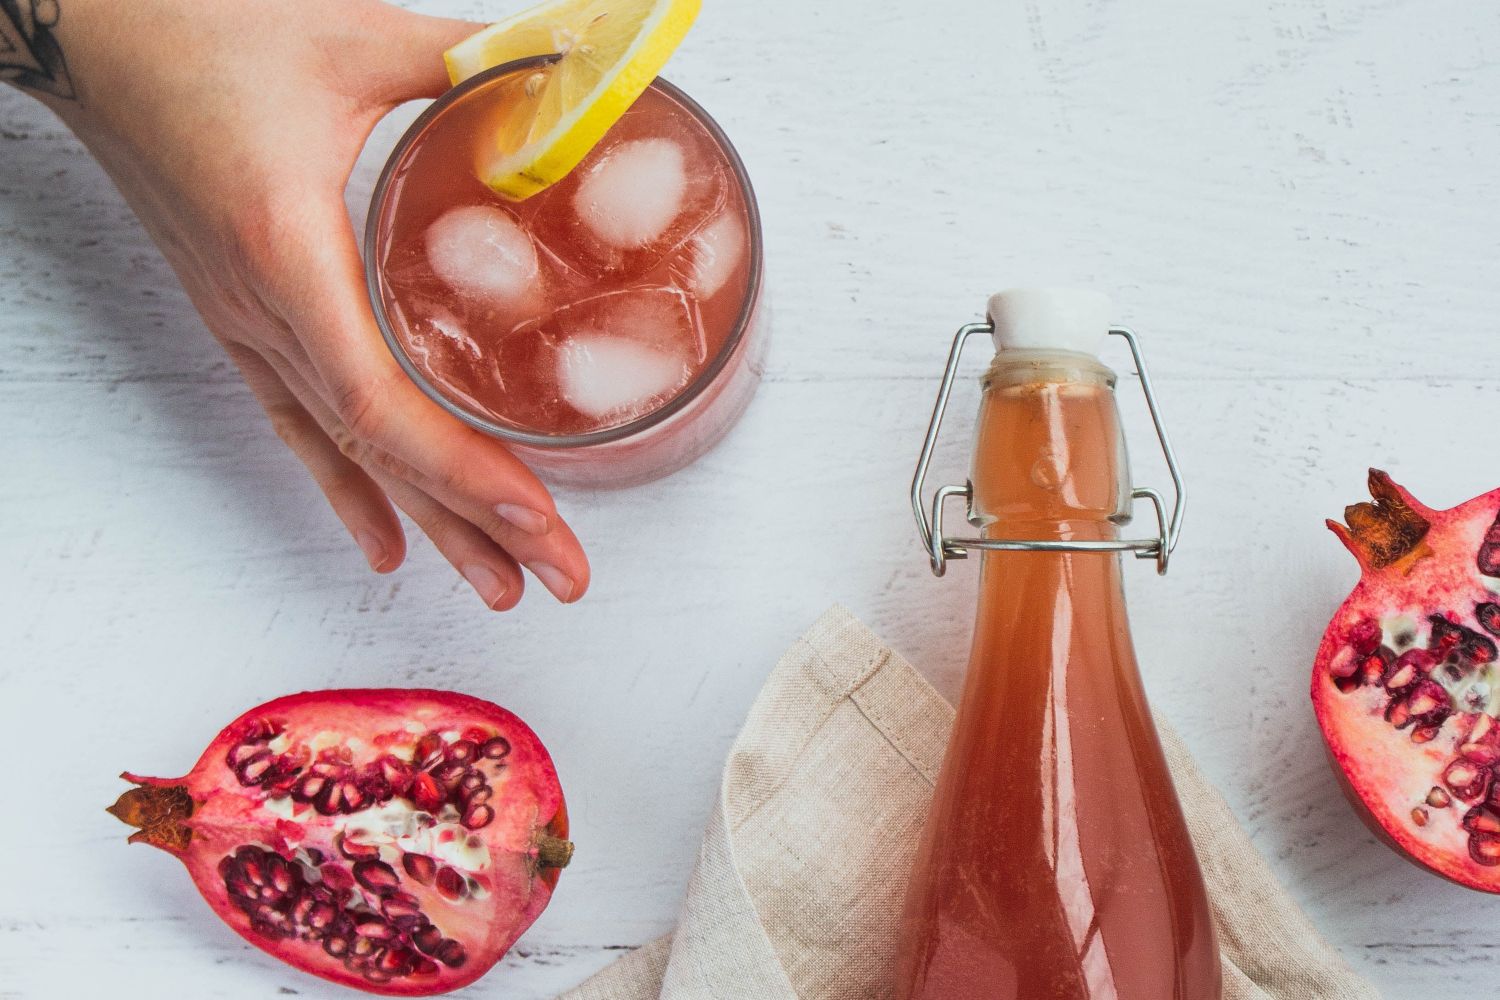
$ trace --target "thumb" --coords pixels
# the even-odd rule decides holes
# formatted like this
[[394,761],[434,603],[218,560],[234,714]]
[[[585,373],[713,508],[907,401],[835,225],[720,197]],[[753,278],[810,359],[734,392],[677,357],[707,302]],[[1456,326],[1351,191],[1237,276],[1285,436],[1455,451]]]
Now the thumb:
[[374,85],[381,98],[392,106],[411,100],[437,97],[450,88],[451,84],[443,57],[444,51],[486,27],[481,23],[412,13],[392,6],[386,6],[386,23],[380,30],[384,42],[380,56],[372,69],[376,77]]

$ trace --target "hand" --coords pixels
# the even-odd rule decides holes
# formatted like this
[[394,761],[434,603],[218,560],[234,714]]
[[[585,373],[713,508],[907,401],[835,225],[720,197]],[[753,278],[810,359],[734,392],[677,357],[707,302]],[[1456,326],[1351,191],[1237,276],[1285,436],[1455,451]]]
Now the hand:
[[399,102],[440,94],[448,86],[440,53],[478,26],[416,15],[373,0],[132,0],[20,0],[36,13],[30,31],[45,33],[60,54],[21,82],[57,111],[102,163],[173,267],[203,319],[238,367],[280,436],[305,464],[375,570],[388,573],[404,560],[405,538],[391,501],[413,519],[491,608],[508,610],[521,598],[524,565],[562,602],[577,600],[588,586],[589,569],[581,547],[541,482],[501,444],[452,418],[426,398],[399,369],[375,327],[343,191],[356,157],[374,124]]

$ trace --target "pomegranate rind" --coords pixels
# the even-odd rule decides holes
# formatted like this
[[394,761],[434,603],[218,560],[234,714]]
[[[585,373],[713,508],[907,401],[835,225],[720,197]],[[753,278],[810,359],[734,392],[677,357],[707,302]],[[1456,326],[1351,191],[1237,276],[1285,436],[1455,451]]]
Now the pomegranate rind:
[[[517,716],[493,703],[458,693],[425,689],[354,689],[293,694],[251,709],[222,729],[187,775],[172,779],[126,775],[141,786],[191,791],[192,815],[177,821],[191,833],[185,839],[135,836],[178,856],[213,911],[249,943],[307,972],[350,987],[390,995],[429,995],[458,989],[485,975],[546,907],[557,880],[556,859],[568,855],[566,809],[553,762],[537,735]],[[483,828],[453,834],[481,844],[469,854],[483,858],[482,869],[465,872],[474,890],[452,900],[410,879],[399,863],[399,838],[381,848],[394,864],[401,890],[419,897],[423,912],[445,937],[461,944],[467,958],[455,969],[435,960],[436,971],[377,982],[329,957],[317,940],[269,937],[254,927],[246,911],[232,901],[219,865],[243,845],[253,844],[289,859],[310,848],[343,863],[329,829],[361,822],[373,812],[328,817],[285,797],[278,814],[241,782],[227,760],[230,751],[261,732],[269,721],[281,729],[278,741],[348,745],[375,758],[384,753],[409,761],[421,736],[432,732],[461,736],[474,729],[501,736],[509,748],[488,779],[493,791],[486,803],[496,814]],[[128,791],[111,811],[128,823],[140,815],[139,802]],[[433,841],[455,823],[436,826]]]
[[1388,549],[1375,559],[1354,533],[1331,521],[1330,525],[1360,561],[1363,576],[1334,615],[1319,646],[1312,670],[1311,697],[1318,724],[1342,788],[1360,817],[1382,841],[1421,868],[1472,889],[1500,893],[1500,866],[1481,865],[1470,854],[1470,835],[1462,820],[1472,804],[1453,796],[1445,806],[1431,806],[1425,801],[1435,787],[1453,795],[1443,776],[1457,758],[1479,714],[1457,707],[1427,743],[1412,740],[1413,727],[1398,729],[1387,716],[1392,694],[1378,682],[1341,691],[1334,680],[1336,659],[1347,664],[1350,637],[1373,617],[1386,622],[1410,622],[1412,635],[1408,648],[1425,648],[1432,637],[1431,615],[1441,615],[1470,630],[1482,631],[1473,613],[1500,590],[1500,580],[1480,573],[1475,558],[1500,516],[1500,488],[1442,512],[1425,507],[1399,486],[1395,488],[1412,513],[1429,524],[1425,532],[1411,532],[1412,544],[1392,558]]

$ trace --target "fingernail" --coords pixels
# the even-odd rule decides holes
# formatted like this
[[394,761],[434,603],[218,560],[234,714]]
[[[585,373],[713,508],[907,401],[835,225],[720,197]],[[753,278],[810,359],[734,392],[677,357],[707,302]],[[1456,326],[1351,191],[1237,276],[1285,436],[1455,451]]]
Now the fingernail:
[[506,597],[507,589],[498,574],[486,566],[475,564],[463,568],[462,574],[489,608],[493,609]]
[[384,543],[373,533],[367,530],[358,530],[355,535],[357,543],[363,552],[372,570],[379,571],[388,561],[389,555]]
[[552,565],[543,563],[527,564],[527,567],[560,602],[567,603],[572,599],[575,585],[572,580],[561,571]]
[[520,505],[503,503],[496,506],[494,510],[497,515],[520,530],[529,534],[538,535],[546,533],[548,529],[548,518],[540,512]]

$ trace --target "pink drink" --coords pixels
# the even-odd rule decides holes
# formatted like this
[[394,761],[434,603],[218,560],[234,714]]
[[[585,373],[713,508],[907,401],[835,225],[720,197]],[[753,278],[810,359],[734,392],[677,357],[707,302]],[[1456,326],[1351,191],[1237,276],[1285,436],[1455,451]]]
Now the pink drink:
[[529,100],[527,82],[545,67],[533,60],[491,70],[451,91],[418,120],[399,145],[377,190],[367,238],[367,262],[377,318],[400,363],[429,395],[468,423],[510,442],[517,452],[554,482],[592,486],[628,485],[663,476],[691,462],[719,440],[745,409],[759,380],[766,339],[757,318],[761,273],[761,239],[753,194],[738,157],[714,122],[679,91],[660,80],[653,84],[577,168],[556,185],[518,204],[497,197],[478,178],[498,134]]

